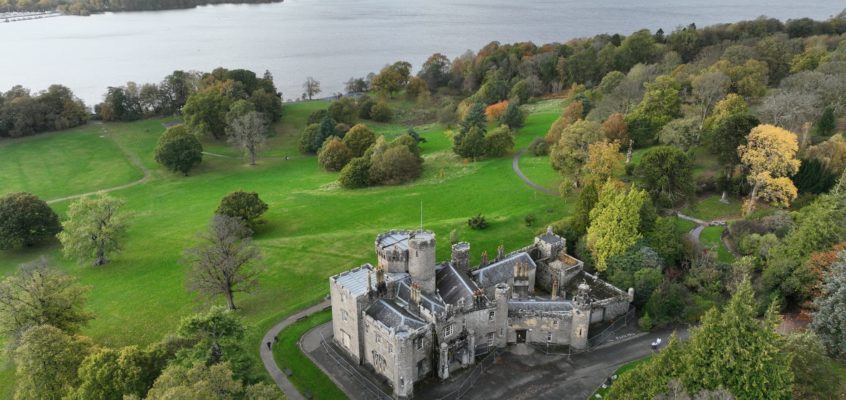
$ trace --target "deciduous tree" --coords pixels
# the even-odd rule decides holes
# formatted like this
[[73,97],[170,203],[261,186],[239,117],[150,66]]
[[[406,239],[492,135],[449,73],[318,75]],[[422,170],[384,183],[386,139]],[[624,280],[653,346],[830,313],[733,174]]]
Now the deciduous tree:
[[120,242],[125,234],[127,222],[127,215],[120,210],[125,201],[103,194],[95,196],[85,196],[70,204],[67,214],[68,219],[64,225],[64,230],[59,233],[58,237],[63,247],[63,251],[66,256],[76,258],[81,261],[93,259],[93,265],[98,266],[108,263],[107,255],[120,249]]
[[341,140],[336,137],[333,137],[325,142],[318,153],[318,161],[320,166],[325,170],[335,172],[340,171],[350,160],[353,156],[353,154],[347,146]]
[[15,399],[21,400],[28,399],[60,400],[70,393],[72,389],[78,385],[79,379],[77,375],[77,370],[93,345],[87,338],[71,335],[59,329],[49,325],[37,325],[24,332],[20,339],[20,344],[15,351],[14,356],[16,384],[15,391]]
[[201,163],[203,154],[203,149],[202,145],[195,135],[188,132],[183,125],[177,125],[166,130],[159,139],[155,152],[155,158],[157,162],[166,168],[174,172],[180,172],[187,177],[189,171],[197,165]]
[[551,148],[550,157],[553,167],[566,177],[570,179],[575,187],[579,187],[584,173],[584,166],[588,159],[588,149],[590,144],[600,141],[602,137],[601,127],[599,123],[591,121],[579,120],[562,130],[559,141]]
[[258,223],[258,218],[268,210],[268,205],[260,199],[258,193],[254,192],[236,191],[228,194],[222,198],[215,212],[217,214],[241,219],[249,225],[254,225]]
[[839,260],[832,265],[831,270],[824,282],[823,295],[815,301],[818,310],[814,315],[811,327],[825,346],[831,356],[842,361],[846,361],[846,315],[843,311],[846,306],[846,255],[841,252]]
[[213,217],[207,232],[200,236],[200,243],[196,246],[188,249],[185,253],[186,260],[191,266],[188,279],[190,289],[204,295],[211,296],[222,295],[226,298],[229,310],[235,310],[234,293],[251,291],[257,284],[258,269],[253,266],[261,257],[259,249],[253,245],[250,238],[251,232],[245,221],[240,218],[217,214]]
[[623,165],[623,156],[620,152],[620,144],[617,142],[611,142],[605,140],[589,144],[588,149],[588,157],[584,167],[587,176],[586,180],[594,182],[598,185],[603,183],[616,174],[622,171]]
[[644,154],[635,171],[640,183],[650,195],[656,205],[663,207],[669,207],[688,198],[694,192],[691,161],[685,153],[674,147],[660,146],[648,149]]
[[229,143],[239,148],[242,152],[249,160],[251,165],[256,165],[256,160],[258,152],[263,148],[266,142],[266,132],[268,128],[266,117],[262,114],[258,112],[253,111],[233,120],[227,129],[228,139]]
[[758,199],[762,198],[776,205],[788,205],[797,195],[796,188],[788,176],[797,173],[801,162],[796,157],[798,146],[796,135],[786,130],[770,125],[760,125],[752,130],[747,138],[747,144],[738,147],[738,153],[742,163],[748,172],[748,181],[753,187],[746,209],[747,214],[752,212]]
[[32,246],[45,241],[57,234],[62,228],[57,215],[47,203],[32,194],[22,192],[20,193],[11,193],[0,197],[0,249],[12,249],[24,246]]
[[309,76],[306,81],[303,85],[304,95],[309,99],[307,100],[312,100],[313,97],[321,92],[320,82]]

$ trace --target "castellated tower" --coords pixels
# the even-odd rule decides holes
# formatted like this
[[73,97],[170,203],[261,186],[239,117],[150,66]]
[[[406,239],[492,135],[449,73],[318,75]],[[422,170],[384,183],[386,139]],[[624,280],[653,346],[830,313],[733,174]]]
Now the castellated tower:
[[585,350],[587,347],[587,342],[591,311],[590,288],[586,283],[582,283],[578,287],[577,293],[574,297],[573,306],[573,314],[571,323],[570,346],[576,350]]
[[408,240],[408,272],[411,276],[413,282],[416,282],[424,293],[430,294],[435,292],[436,288],[436,274],[435,270],[436,258],[436,249],[435,234],[430,231],[421,231],[412,232]]

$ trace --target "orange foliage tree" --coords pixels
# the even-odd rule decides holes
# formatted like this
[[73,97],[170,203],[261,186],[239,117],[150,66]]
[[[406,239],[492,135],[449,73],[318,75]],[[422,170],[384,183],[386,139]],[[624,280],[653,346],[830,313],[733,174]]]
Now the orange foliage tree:
[[485,114],[488,121],[496,121],[500,120],[502,116],[508,107],[508,103],[507,99],[502,101],[498,102],[489,106],[485,110]]

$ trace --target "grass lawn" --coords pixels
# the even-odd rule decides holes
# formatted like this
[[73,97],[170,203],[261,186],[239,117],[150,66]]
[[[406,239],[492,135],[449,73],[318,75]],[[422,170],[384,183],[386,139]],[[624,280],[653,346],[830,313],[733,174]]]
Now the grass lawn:
[[558,192],[561,180],[560,174],[553,169],[548,156],[538,157],[526,152],[521,158],[519,162],[519,166],[522,172],[533,182],[557,192]]
[[698,218],[707,221],[722,219],[729,219],[741,217],[742,211],[742,204],[740,200],[735,198],[729,198],[729,203],[727,204],[720,202],[720,195],[712,195],[703,198],[697,199],[694,204],[682,211],[684,214]]
[[68,131],[18,139],[0,141],[0,195],[18,191],[30,192],[46,200],[72,194],[121,185],[139,179],[143,176],[142,171],[132,165],[121,152],[116,144],[103,130],[103,126],[93,124]]
[[722,262],[729,263],[734,261],[734,258],[722,242],[721,237],[724,227],[718,226],[713,226],[707,227],[702,231],[700,238],[700,243],[705,247],[717,249],[718,260]]
[[[644,363],[652,357],[650,356],[643,358],[639,359],[626,364],[617,369],[612,375],[617,375],[618,379],[623,374],[633,369],[639,365]],[[594,399],[598,394],[602,399],[607,395],[610,389],[610,385],[608,388],[604,388],[600,387],[589,399]]]
[[676,228],[676,232],[680,235],[685,234],[689,232],[695,228],[697,224],[691,221],[690,221],[676,217],[675,216],[674,221]]
[[331,320],[331,310],[326,310],[313,315],[288,327],[278,335],[279,341],[273,348],[274,357],[280,369],[289,368],[293,373],[289,378],[300,392],[310,391],[316,400],[325,399],[346,399],[345,394],[315,365],[308,358],[301,350],[298,345],[299,338],[312,328]]
[[[97,316],[81,333],[106,346],[143,345],[158,340],[175,329],[181,317],[204,309],[210,304],[185,290],[187,267],[180,262],[184,250],[196,243],[196,234],[205,228],[221,197],[234,190],[256,191],[270,206],[258,231],[254,240],[263,253],[260,287],[251,294],[241,294],[234,298],[248,327],[245,348],[254,349],[268,327],[295,311],[318,302],[328,293],[327,277],[374,259],[373,240],[378,233],[393,228],[414,228],[420,225],[420,207],[423,203],[425,227],[439,234],[438,259],[449,258],[448,234],[454,229],[471,244],[474,262],[484,250],[493,255],[501,242],[509,250],[527,245],[540,228],[569,214],[571,199],[540,195],[518,179],[511,169],[511,157],[464,164],[452,154],[444,129],[420,126],[419,133],[429,141],[420,146],[426,161],[422,178],[409,185],[351,190],[340,189],[336,183],[337,174],[320,171],[315,157],[277,158],[283,154],[295,154],[297,140],[309,113],[329,104],[325,102],[303,102],[284,105],[282,122],[274,127],[275,134],[263,156],[256,167],[246,166],[240,158],[205,157],[201,166],[186,178],[166,172],[153,162],[153,153],[158,136],[165,130],[160,119],[107,125],[113,142],[98,138],[98,126],[0,144],[0,181],[3,192],[30,190],[43,197],[63,196],[128,182],[141,176],[114,143],[119,143],[151,170],[151,179],[145,183],[110,194],[126,200],[125,211],[132,214],[123,251],[113,256],[110,265],[95,268],[63,258],[56,244],[20,251],[0,252],[0,274],[11,274],[18,264],[46,255],[53,265],[73,275],[91,288],[87,307]],[[525,146],[536,136],[545,134],[552,112],[530,116],[528,125],[518,133],[517,142]],[[484,231],[469,230],[465,221],[481,212],[491,225]],[[12,375],[9,366],[0,367],[0,394],[8,398]],[[55,175],[28,175],[19,171],[36,170],[40,161],[55,166]],[[535,227],[526,227],[522,219],[530,213],[538,218]],[[380,131],[405,132],[405,126],[382,125]],[[61,215],[65,213],[67,201],[52,205]],[[214,148],[235,153],[218,143]],[[92,151],[92,143],[98,143],[103,147]]]

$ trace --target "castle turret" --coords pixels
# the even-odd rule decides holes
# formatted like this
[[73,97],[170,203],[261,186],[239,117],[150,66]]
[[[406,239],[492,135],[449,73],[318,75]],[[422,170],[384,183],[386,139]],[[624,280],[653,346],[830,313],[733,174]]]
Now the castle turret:
[[428,231],[417,231],[412,233],[408,241],[408,271],[411,276],[413,282],[419,284],[422,291],[427,294],[431,294],[435,292],[436,287],[435,272],[436,254],[435,241],[435,233]]
[[459,272],[465,274],[469,273],[470,259],[470,244],[466,242],[461,242],[454,244],[451,248],[451,260],[455,269]]
[[578,286],[577,292],[573,300],[573,315],[571,323],[570,347],[575,350],[585,350],[587,347],[587,342],[591,311],[590,288],[585,282]]

